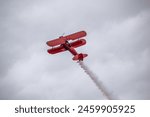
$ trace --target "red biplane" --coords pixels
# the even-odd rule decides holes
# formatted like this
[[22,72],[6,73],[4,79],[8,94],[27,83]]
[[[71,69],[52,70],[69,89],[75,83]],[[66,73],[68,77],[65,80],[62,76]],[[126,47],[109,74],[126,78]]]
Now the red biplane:
[[[77,53],[77,51],[73,48],[76,48],[82,46],[86,44],[86,40],[84,39],[79,39],[82,37],[86,36],[86,32],[85,31],[81,31],[70,35],[64,36],[62,36],[58,38],[47,42],[47,45],[53,48],[47,50],[49,54],[54,54],[65,51],[67,50],[71,52],[74,57],[71,59],[76,60],[83,61],[83,59],[89,55],[81,53]],[[71,40],[72,40],[72,42],[68,42]]]

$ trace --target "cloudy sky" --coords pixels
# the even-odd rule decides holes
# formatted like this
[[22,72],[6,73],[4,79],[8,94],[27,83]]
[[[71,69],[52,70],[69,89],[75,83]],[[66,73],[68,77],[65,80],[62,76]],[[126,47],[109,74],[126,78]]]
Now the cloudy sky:
[[103,83],[108,90],[119,99],[150,99],[150,60],[150,0],[0,0],[0,99],[105,99],[91,80],[83,71],[76,62],[72,61],[72,55],[68,52],[55,55],[49,55],[47,52],[48,46],[46,45],[46,41],[59,37],[64,33],[69,34],[83,30],[87,31],[87,45],[76,49],[80,52],[86,53],[89,55],[84,62],[97,76]]

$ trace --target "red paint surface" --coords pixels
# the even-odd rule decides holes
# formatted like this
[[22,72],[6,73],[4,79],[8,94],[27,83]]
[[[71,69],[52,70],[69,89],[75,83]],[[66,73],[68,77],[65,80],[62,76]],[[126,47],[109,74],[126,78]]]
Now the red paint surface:
[[[78,61],[82,60],[82,62],[84,58],[88,56],[87,54],[82,54],[81,52],[79,55],[75,49],[76,48],[82,46],[86,44],[86,40],[85,39],[81,39],[79,38],[86,36],[86,32],[85,31],[81,31],[70,35],[64,36],[62,36],[58,38],[47,42],[47,45],[50,46],[55,46],[52,48],[47,50],[49,54],[54,54],[62,52],[68,50],[74,57],[71,59],[76,60],[80,60]],[[77,41],[75,41],[70,43],[71,42],[67,42],[70,40],[75,40]],[[80,40],[76,40],[77,39],[78,39]],[[60,46],[57,46],[58,45]]]

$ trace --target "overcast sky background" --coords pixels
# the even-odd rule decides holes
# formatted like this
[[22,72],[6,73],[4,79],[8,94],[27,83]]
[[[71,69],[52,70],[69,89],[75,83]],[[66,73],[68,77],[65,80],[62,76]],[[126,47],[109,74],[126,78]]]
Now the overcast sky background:
[[104,99],[104,98],[90,78],[86,75],[76,62],[72,61],[72,55],[68,52],[55,55],[49,55],[47,52],[48,46],[46,45],[46,41],[59,37],[64,33],[69,34],[83,30],[87,31],[87,45],[76,49],[80,52],[86,53],[89,55],[84,61],[89,67],[105,85],[109,91],[119,99],[150,99],[150,22],[150,0],[0,0],[0,99]]

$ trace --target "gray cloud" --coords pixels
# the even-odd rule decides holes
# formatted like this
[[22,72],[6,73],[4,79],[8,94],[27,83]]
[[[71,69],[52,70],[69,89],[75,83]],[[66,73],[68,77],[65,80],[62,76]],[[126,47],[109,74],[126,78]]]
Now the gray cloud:
[[0,99],[104,99],[94,84],[79,67],[76,63],[71,60],[72,56],[68,52],[59,54],[54,56],[48,55],[46,51],[48,47],[46,46],[45,42],[51,39],[56,38],[64,33],[69,34],[82,30],[86,30],[88,34],[87,37],[87,45],[76,50],[89,54],[88,58],[84,62],[91,68],[110,90],[113,93],[121,99],[150,99],[149,93],[149,71],[150,65],[149,61],[150,57],[149,39],[150,35],[149,31],[150,17],[149,0],[131,0],[133,1],[125,0],[114,0],[116,1],[96,0],[93,1],[89,0],[83,1],[75,0],[77,1],[65,0],[61,1],[55,0],[42,0],[44,1],[36,0],[26,0],[22,1],[16,0],[7,0],[3,1],[0,1],[0,30],[1,34],[0,37],[1,41],[0,46]]

